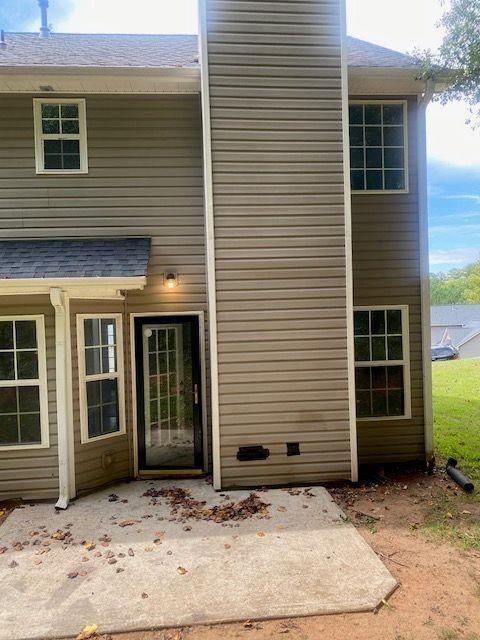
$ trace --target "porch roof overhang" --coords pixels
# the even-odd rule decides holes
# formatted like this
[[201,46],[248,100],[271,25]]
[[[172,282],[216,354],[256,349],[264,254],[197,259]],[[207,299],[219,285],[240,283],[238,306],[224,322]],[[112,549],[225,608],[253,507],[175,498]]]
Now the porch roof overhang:
[[71,298],[94,299],[98,298],[121,299],[125,290],[143,289],[145,285],[150,247],[150,240],[146,238],[116,238],[112,239],[76,239],[54,240],[14,240],[0,242],[0,295],[29,295],[42,294],[49,295],[52,289],[61,289]]

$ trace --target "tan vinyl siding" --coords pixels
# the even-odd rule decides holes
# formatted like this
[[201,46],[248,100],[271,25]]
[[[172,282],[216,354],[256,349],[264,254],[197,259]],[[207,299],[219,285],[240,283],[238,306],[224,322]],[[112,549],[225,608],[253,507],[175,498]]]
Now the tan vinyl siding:
[[[218,322],[219,380],[222,482],[224,486],[318,481],[350,477],[350,455],[347,380],[345,231],[344,220],[339,4],[337,0],[252,2],[243,0],[207,0],[207,17],[211,111]],[[271,456],[264,462],[238,462],[236,456],[239,446],[257,444],[269,448]],[[286,457],[286,442],[300,441],[301,456]]]
[[[359,306],[404,304],[409,306],[412,412],[412,420],[359,421],[357,426],[358,432],[359,458],[361,463],[391,462],[424,458],[424,429],[422,379],[421,318],[419,227],[416,141],[417,130],[416,99],[409,97],[408,102],[409,194],[352,194],[352,203],[354,294],[354,304]],[[385,99],[406,99],[396,95]],[[364,98],[355,96],[356,101]]]
[[[125,309],[126,407],[129,433],[132,429],[132,391],[130,370],[130,313],[151,312],[206,311],[202,153],[200,104],[198,95],[114,96],[86,96],[89,169],[88,175],[35,175],[32,96],[3,95],[0,111],[0,227],[3,238],[46,238],[139,236],[150,237],[152,245],[148,274],[148,285],[144,291],[128,293]],[[113,440],[93,445],[80,445],[76,437],[76,464],[79,488],[83,489],[109,479],[109,473],[103,473],[98,466],[102,452],[113,447]],[[118,459],[115,476],[123,477],[126,471],[133,474],[133,458],[127,463],[126,450],[122,441],[121,451],[114,453]],[[180,285],[175,291],[166,291],[162,285],[163,272],[172,269],[178,270]],[[89,305],[72,303],[72,323],[76,309],[95,312],[109,303],[94,301]],[[74,396],[78,394],[75,332],[72,324],[74,372]],[[78,431],[78,409],[74,428]]]
[[47,296],[0,296],[0,315],[44,315],[45,321],[45,332],[47,363],[47,379],[49,406],[49,448],[11,451],[0,451],[0,499],[16,498],[33,499],[50,499],[58,497],[58,461],[56,411],[55,361],[55,326],[54,311]]

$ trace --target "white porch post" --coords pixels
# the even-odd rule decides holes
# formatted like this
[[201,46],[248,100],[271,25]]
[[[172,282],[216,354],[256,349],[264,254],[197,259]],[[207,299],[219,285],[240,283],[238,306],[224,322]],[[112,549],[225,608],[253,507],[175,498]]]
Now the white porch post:
[[59,479],[59,497],[55,506],[60,509],[66,509],[71,498],[75,497],[74,455],[73,442],[72,405],[72,380],[71,355],[69,298],[67,293],[58,288],[50,288],[50,301],[55,310],[55,344],[56,366],[56,391],[58,443]]

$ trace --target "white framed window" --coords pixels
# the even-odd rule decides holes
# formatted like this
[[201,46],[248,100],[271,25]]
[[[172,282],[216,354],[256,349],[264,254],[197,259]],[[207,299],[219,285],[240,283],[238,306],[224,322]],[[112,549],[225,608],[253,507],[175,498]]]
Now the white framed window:
[[40,315],[18,316],[0,317],[0,450],[19,450],[49,447],[49,427],[44,316]]
[[406,101],[399,100],[395,101],[350,101],[349,107],[351,191],[357,193],[408,193],[408,140],[407,123],[408,113]]
[[86,443],[126,433],[125,410],[124,372],[122,314],[98,314],[90,315],[77,314],[77,338],[81,434],[81,442]]
[[354,314],[355,383],[356,391],[356,411],[358,420],[411,419],[409,326],[409,311],[406,305],[390,306],[355,307]]
[[86,125],[86,108],[84,99],[35,98],[33,102],[34,106],[35,147],[36,159],[36,173],[41,174],[84,174],[88,172],[87,136]]

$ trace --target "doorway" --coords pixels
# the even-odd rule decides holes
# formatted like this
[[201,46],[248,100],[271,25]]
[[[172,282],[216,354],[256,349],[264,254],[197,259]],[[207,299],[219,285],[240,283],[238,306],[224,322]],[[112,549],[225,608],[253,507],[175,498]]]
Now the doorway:
[[158,470],[199,470],[203,465],[202,410],[201,376],[199,334],[199,321],[197,316],[163,316],[159,317],[143,317],[135,319],[136,388],[137,394],[138,464],[139,471]]

